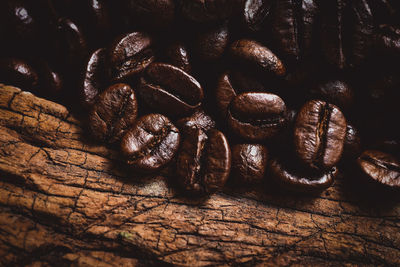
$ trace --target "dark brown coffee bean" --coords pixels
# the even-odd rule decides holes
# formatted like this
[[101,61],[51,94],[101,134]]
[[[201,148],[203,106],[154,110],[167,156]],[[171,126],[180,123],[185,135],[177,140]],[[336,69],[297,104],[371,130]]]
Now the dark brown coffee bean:
[[230,103],[228,111],[228,125],[233,132],[244,139],[254,141],[259,141],[276,136],[284,126],[286,121],[286,107],[284,101],[279,96],[268,93],[242,93],[234,98],[232,102]]
[[178,129],[172,124],[168,118],[160,114],[148,114],[138,119],[134,125],[129,129],[121,141],[121,151],[126,160],[127,164],[136,170],[144,172],[153,172],[159,170],[170,162],[178,150],[180,139],[180,135]]
[[17,86],[24,90],[34,90],[38,87],[39,79],[38,73],[36,71],[31,65],[24,61],[16,58],[5,58],[0,60],[0,82],[9,85]]
[[202,130],[198,128],[191,128],[184,136],[177,159],[177,167],[176,171],[178,182],[182,187],[185,193],[201,195],[211,193],[222,188],[226,182],[229,176],[231,164],[231,154],[228,142],[223,133],[217,130],[212,129],[206,133]]
[[280,160],[276,159],[271,159],[268,165],[268,170],[275,181],[279,184],[292,191],[309,193],[318,192],[322,191],[331,186],[334,180],[338,173],[338,169],[334,167],[324,173],[314,173],[314,174],[305,172],[300,169],[295,170],[297,166],[293,168],[288,167],[287,164],[282,164]]
[[177,42],[169,45],[166,49],[166,62],[172,65],[181,69],[187,73],[190,74],[192,70],[190,59],[189,52],[186,46],[182,43]]
[[321,99],[338,106],[339,107],[344,110],[347,110],[353,106],[354,100],[354,91],[352,87],[346,82],[341,80],[332,80],[320,84],[311,90],[311,95],[312,99]]
[[248,0],[245,2],[244,13],[244,20],[247,27],[249,29],[256,32],[259,31],[265,27],[268,21],[268,19],[271,13],[271,9],[273,2],[274,1],[268,0]]
[[230,48],[230,53],[233,59],[238,62],[255,69],[263,73],[268,74],[272,74],[281,77],[285,75],[286,71],[285,67],[278,57],[271,51],[257,42],[252,40],[243,39],[235,41]]
[[199,33],[195,39],[194,47],[194,51],[198,57],[200,59],[204,61],[211,61],[220,59],[228,46],[229,36],[228,26],[227,22],[224,23],[211,28],[207,28],[207,30]]
[[123,84],[115,84],[108,88],[98,96],[98,98],[89,115],[89,124],[92,135],[94,137],[99,141],[113,143],[120,139],[128,128],[135,122],[137,115],[137,103],[135,93],[129,85]]
[[361,145],[361,140],[360,135],[358,131],[353,125],[348,123],[347,128],[345,140],[343,152],[343,159],[352,161],[359,157],[362,151],[361,150],[362,146]]
[[108,52],[110,77],[112,81],[121,81],[129,79],[143,71],[144,69],[154,61],[154,54],[151,48],[152,44],[152,39],[147,34],[139,32],[134,32],[122,36],[116,39],[110,47]]
[[301,17],[300,22],[301,24],[298,28],[300,32],[299,37],[300,35],[300,43],[301,53],[305,59],[306,58],[312,56],[316,49],[316,44],[315,44],[318,40],[319,35],[318,28],[320,24],[320,17],[319,10],[317,4],[317,0],[303,0],[301,6],[301,10],[300,15]]
[[95,102],[96,97],[104,90],[107,83],[106,74],[106,49],[100,48],[93,52],[84,65],[83,79],[82,79],[80,91],[82,102],[85,107],[90,108]]
[[229,103],[230,104],[237,94],[235,90],[232,85],[229,72],[226,72],[222,74],[218,80],[216,91],[216,98],[217,110],[220,117],[223,121],[226,117],[228,112]]
[[231,173],[236,182],[241,183],[258,183],[263,180],[265,175],[268,158],[268,152],[265,146],[257,144],[237,144],[232,147],[232,169]]
[[216,124],[214,120],[202,110],[200,109],[201,110],[197,110],[189,117],[183,118],[177,121],[176,124],[179,129],[180,129],[181,133],[184,133],[188,131],[188,129],[193,128],[197,128],[202,130],[206,132],[207,131],[216,127]]
[[298,113],[295,125],[294,136],[294,140],[295,150],[298,156],[308,167],[324,169],[330,169],[337,164],[342,155],[346,132],[347,123],[345,118],[341,111],[335,106],[326,102],[318,100],[312,100],[304,105]]
[[376,40],[376,45],[377,47],[383,54],[393,56],[393,55],[400,56],[400,28],[397,28],[393,26],[385,25],[380,25]]
[[201,105],[204,96],[202,87],[194,78],[180,69],[171,65],[162,63],[153,63],[148,68],[145,73],[144,77],[141,78],[138,90],[139,95],[148,106],[165,114],[182,117],[192,112]]
[[389,154],[382,152],[374,150],[367,150],[361,154],[357,161],[359,166],[365,177],[380,184],[396,189],[400,189],[400,161],[396,158]]
[[239,11],[242,6],[243,0],[180,0],[181,10],[182,13],[185,18],[197,22],[207,22],[226,19],[235,13]]

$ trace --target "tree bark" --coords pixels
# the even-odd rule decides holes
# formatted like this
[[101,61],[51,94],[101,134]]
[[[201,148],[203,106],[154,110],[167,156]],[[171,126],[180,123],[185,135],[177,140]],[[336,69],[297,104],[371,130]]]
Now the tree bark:
[[229,186],[223,191],[201,201],[196,201],[183,198],[174,190],[173,183],[160,176],[142,177],[127,169],[121,161],[117,150],[92,143],[86,137],[81,122],[74,118],[65,107],[11,87],[0,85],[0,266],[52,266],[56,265],[127,266],[172,264],[177,265],[288,265],[293,264],[324,265],[363,264],[378,265],[400,265],[400,202],[397,196],[365,195],[358,186],[348,183],[352,177],[339,178],[333,186],[318,196],[294,195],[280,189],[267,181],[265,185],[241,189]]

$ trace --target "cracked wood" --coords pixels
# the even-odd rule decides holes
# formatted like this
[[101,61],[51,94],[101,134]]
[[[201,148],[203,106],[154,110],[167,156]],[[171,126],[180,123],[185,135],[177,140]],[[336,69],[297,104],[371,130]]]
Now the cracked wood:
[[121,162],[117,151],[97,144],[90,143],[80,122],[71,115],[66,108],[15,88],[0,85],[0,265],[52,265],[60,263],[76,265],[101,266],[117,266],[158,265],[165,263],[180,265],[214,265],[245,264],[252,266],[259,264],[288,264],[340,265],[345,264],[400,265],[400,200],[391,196],[374,202],[374,197],[363,195],[359,188],[346,182],[348,178],[339,178],[334,185],[319,196],[300,196],[281,191],[267,182],[264,188],[248,188],[241,190],[228,186],[224,191],[200,202],[181,198],[163,176],[140,177],[127,169]]

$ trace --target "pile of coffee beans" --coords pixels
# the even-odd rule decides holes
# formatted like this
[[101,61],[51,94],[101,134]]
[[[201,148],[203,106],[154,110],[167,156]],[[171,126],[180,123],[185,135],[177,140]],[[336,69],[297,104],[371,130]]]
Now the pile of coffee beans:
[[257,184],[269,179],[290,190],[313,193],[328,189],[340,172],[348,179],[359,179],[375,188],[400,189],[400,48],[400,0],[90,0],[1,0],[0,8],[0,82],[13,85],[67,105],[86,121],[91,134],[98,142],[118,147],[122,160],[136,173],[156,173],[168,166],[174,170],[172,175],[181,189],[190,195],[204,196],[221,189],[229,179],[236,185]]

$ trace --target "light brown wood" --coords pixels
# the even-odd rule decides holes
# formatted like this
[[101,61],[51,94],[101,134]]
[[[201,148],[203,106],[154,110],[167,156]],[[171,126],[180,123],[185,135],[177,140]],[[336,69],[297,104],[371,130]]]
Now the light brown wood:
[[377,199],[373,194],[364,198],[357,187],[350,187],[342,177],[330,188],[317,197],[293,195],[277,189],[270,184],[263,187],[242,190],[230,188],[199,203],[179,197],[163,177],[139,177],[124,167],[116,150],[89,143],[79,122],[61,105],[39,98],[15,88],[0,85],[0,265],[54,266],[58,264],[98,266],[126,266],[171,264],[180,265],[230,265],[234,264],[261,265],[289,264],[318,265],[366,264],[377,265],[400,265],[400,203],[398,199]]

